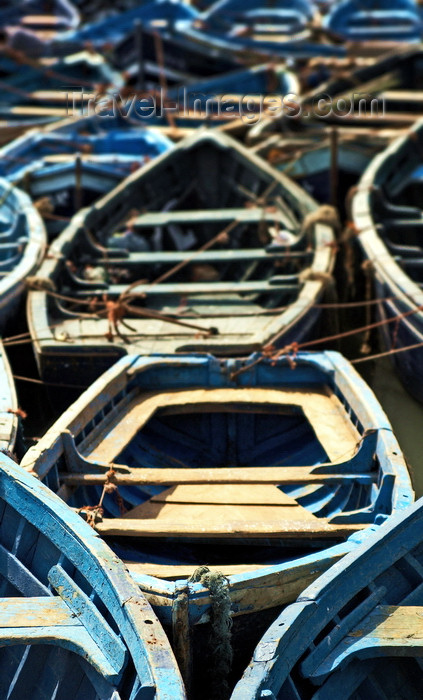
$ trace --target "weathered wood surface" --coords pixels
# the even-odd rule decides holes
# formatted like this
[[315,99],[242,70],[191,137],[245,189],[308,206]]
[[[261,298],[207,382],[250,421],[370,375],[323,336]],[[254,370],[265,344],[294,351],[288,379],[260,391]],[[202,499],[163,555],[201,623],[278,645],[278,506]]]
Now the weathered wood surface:
[[329,650],[327,656],[319,666],[312,671],[311,677],[315,679],[323,677],[339,668],[354,656],[359,655],[361,659],[368,657],[387,656],[423,656],[423,606],[399,606],[379,605],[370,612],[368,616],[348,633],[340,643]]
[[[17,673],[12,679],[20,684],[26,680],[27,689],[34,682],[26,667],[26,646],[39,644],[63,650],[60,664],[52,668],[48,663],[58,655],[46,653],[47,664],[37,670],[36,682],[41,684],[46,677],[54,677],[57,696],[64,696],[63,687],[72,675],[73,665],[77,676],[91,688],[90,682],[98,690],[87,691],[87,698],[111,696],[120,690],[123,682],[127,688],[142,689],[142,693],[155,694],[168,700],[185,697],[181,679],[166,637],[151,608],[117,558],[101,539],[52,492],[5,456],[1,454],[0,485],[0,571],[2,579],[14,597],[0,599],[0,646],[13,645],[18,661]],[[9,669],[5,669],[6,655],[2,655],[2,689],[7,681]],[[67,654],[68,649],[84,659],[83,672],[75,654]],[[124,680],[126,668],[131,671]],[[133,662],[127,667],[129,656]],[[18,663],[21,653],[23,664]]]
[[[186,579],[190,578],[198,566],[194,564],[163,564],[152,562],[134,562],[125,560],[124,563],[131,575],[144,575],[153,576],[164,579]],[[263,564],[220,564],[209,568],[215,569],[227,576],[256,571],[263,569]]]
[[[264,484],[285,485],[304,484],[339,484],[348,482],[371,483],[377,481],[377,474],[373,472],[341,472],[337,473],[330,470],[326,473],[322,471],[323,467],[294,467],[290,466],[276,467],[208,468],[210,469],[198,468],[189,469],[181,468],[146,468],[142,467],[134,468],[125,467],[123,471],[119,472],[120,464],[111,464],[116,471],[115,479],[118,484],[125,485],[132,485],[155,484],[159,485],[186,484],[236,484],[240,485],[251,484]],[[107,479],[105,474],[93,473],[71,473],[61,472],[60,477],[61,482],[70,486],[85,485],[102,485]]]
[[[311,258],[313,252],[292,250],[285,246],[276,247],[265,249],[260,248],[241,249],[211,250],[193,253],[192,262],[196,264],[201,263],[216,263],[242,261],[286,260],[288,254],[290,259]],[[188,260],[189,256],[186,251],[146,252],[129,252],[125,254],[126,250],[118,251],[122,258],[116,257],[115,250],[111,251],[107,256],[94,259],[97,264],[120,264],[125,265],[144,264],[176,264]],[[92,161],[93,157],[87,156]]]
[[[298,290],[299,283],[292,282],[292,275],[285,281],[281,275],[268,280],[241,282],[218,282],[162,283],[157,285],[145,284],[139,284],[133,287],[128,295],[149,295],[158,296],[181,295],[185,296],[204,295],[221,295],[255,293],[273,293],[279,290]],[[126,293],[129,285],[115,284],[109,284],[105,289],[93,287],[78,289],[76,293],[77,297],[91,297],[95,295],[101,295],[106,290],[108,294],[120,296]]]
[[[44,292],[31,291],[28,312],[36,350],[43,358],[39,364],[49,372],[55,356],[72,355],[72,367],[82,362],[84,354],[99,353],[101,347],[110,353],[110,361],[124,352],[152,353],[207,349],[221,355],[239,355],[259,349],[282,329],[297,341],[309,333],[320,312],[315,305],[322,296],[333,265],[333,231],[326,222],[315,223],[306,234],[301,225],[309,213],[316,210],[316,204],[290,180],[222,133],[210,130],[196,135],[128,178],[124,187],[120,187],[77,216],[54,244],[54,255],[40,271],[40,275],[54,279],[60,289],[69,296],[85,298],[107,291],[112,297],[126,291],[124,285],[83,284],[62,274],[64,259],[71,259],[81,242],[85,228],[106,248],[115,231],[123,230],[134,209],[146,211],[134,220],[151,228],[163,222],[196,221],[201,230],[195,247],[199,247],[212,239],[211,226],[218,231],[239,216],[242,220],[233,235],[253,238],[252,245],[260,245],[256,226],[263,220],[267,227],[266,242],[270,240],[273,223],[288,230],[298,249],[290,265],[289,248],[286,255],[289,272],[309,268],[314,272],[301,283],[292,275],[285,279],[276,275],[272,283],[256,279],[249,282],[253,270],[232,267],[226,280],[207,284],[194,281],[190,284],[175,280],[175,284],[140,285],[135,291],[147,295],[147,305],[166,314],[180,315],[181,297],[188,295],[190,310],[202,315],[206,329],[204,334],[168,322],[128,312],[127,317],[133,330],[107,341],[108,328],[107,319],[71,315],[58,306],[54,325],[49,318],[51,305]],[[190,204],[184,195],[191,187],[198,191],[191,212],[184,212]],[[165,241],[162,265],[171,260],[171,249],[175,246]],[[270,298],[274,302],[275,314],[260,315]],[[171,197],[178,201],[179,212],[165,211]],[[228,246],[234,250],[249,243],[230,239]],[[248,308],[252,318],[238,318],[236,310]],[[128,260],[139,260],[141,265],[149,260],[136,256]],[[116,249],[108,248],[112,258],[118,255]],[[207,326],[217,329],[217,333],[207,333]],[[259,299],[260,294],[270,295],[268,300]],[[270,270],[259,278],[270,276]],[[192,161],[193,168],[186,167]]]
[[[304,520],[300,515],[295,520],[290,513],[283,522],[255,520],[243,521],[225,521],[209,523],[195,522],[182,522],[178,520],[125,518],[106,518],[95,524],[96,531],[103,536],[157,537],[192,538],[196,539],[213,538],[239,538],[249,540],[256,539],[268,539],[293,538],[297,539],[318,538],[328,538],[337,539],[346,537],[364,526],[358,525],[332,525],[323,519]],[[227,517],[230,513],[221,513],[221,517]],[[262,513],[256,513],[260,519]],[[214,511],[218,508],[213,506]]]
[[265,221],[273,223],[281,219],[285,220],[286,216],[283,212],[277,209],[271,210],[261,207],[242,207],[238,208],[229,208],[179,211],[159,212],[154,212],[143,214],[135,218],[133,223],[136,228],[149,228],[174,224],[222,223],[233,222],[246,223],[258,223],[261,221]]
[[124,422],[118,416],[113,424],[97,434],[95,445],[91,444],[88,456],[92,461],[113,462],[124,448],[151,418],[156,411],[169,412],[173,407],[179,414],[183,409],[196,410],[218,410],[231,411],[235,405],[246,405],[249,411],[252,404],[263,410],[289,410],[289,406],[300,407],[312,426],[331,462],[354,454],[360,435],[349,419],[341,403],[337,397],[322,390],[314,390],[287,389],[283,390],[252,388],[232,388],[184,390],[163,393],[139,394],[127,408]]
[[[294,568],[290,562],[267,566],[262,564],[255,570],[235,571],[231,573],[222,566],[210,566],[210,570],[221,571],[230,577],[228,593],[231,599],[231,616],[235,617],[285,604],[294,601],[303,590],[327,569],[351,550],[351,543],[345,542],[317,555],[308,556],[298,560]],[[133,578],[141,587],[149,601],[156,609],[160,618],[170,623],[170,614],[175,594],[175,586],[172,582],[155,579],[141,571],[137,562],[125,562],[129,569]],[[189,583],[190,606],[189,615],[191,624],[201,624],[210,620],[210,591],[200,583]],[[196,566],[186,571],[191,576]],[[178,577],[177,566],[175,572]]]

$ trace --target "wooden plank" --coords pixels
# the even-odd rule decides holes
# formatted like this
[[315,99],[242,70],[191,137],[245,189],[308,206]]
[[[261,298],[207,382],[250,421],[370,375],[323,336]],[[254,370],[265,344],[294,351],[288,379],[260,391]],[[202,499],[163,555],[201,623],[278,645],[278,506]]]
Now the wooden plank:
[[[299,291],[300,283],[286,283],[280,275],[275,282],[268,280],[241,282],[228,282],[190,283],[163,283],[153,286],[149,284],[140,284],[131,289],[131,294],[156,296],[171,295],[185,296],[189,295],[218,294],[229,295],[227,294],[269,293],[274,294],[281,290],[292,291]],[[72,292],[79,297],[90,297],[94,295],[101,295],[105,293],[117,296],[123,295],[128,290],[128,285],[116,284],[110,284],[101,288],[91,287],[77,288]]]
[[[210,250],[197,253],[192,261],[193,264],[204,263],[263,260],[273,260],[280,259],[288,261],[311,256],[312,251],[291,251],[288,246],[271,249],[242,249]],[[122,258],[114,258],[114,247],[106,257],[95,258],[96,263],[105,265],[116,264],[176,264],[185,261],[189,257],[190,253],[186,251],[130,252],[127,257],[123,255],[126,249],[122,249]],[[75,159],[75,155],[68,156],[53,156],[43,160],[54,162],[59,159],[71,161]],[[93,160],[91,156],[86,156],[88,160]]]
[[33,117],[45,116],[50,117],[64,117],[68,114],[68,110],[66,108],[56,107],[43,107],[35,105],[18,105],[10,108],[10,113],[13,114],[22,116]]
[[273,485],[256,485],[253,490],[250,485],[177,485],[158,494],[148,500],[152,503],[204,504],[239,505],[273,505],[296,506],[296,501],[291,497]]
[[112,463],[116,458],[157,411],[177,407],[179,413],[186,405],[191,410],[210,410],[211,406],[227,411],[234,411],[238,406],[243,404],[249,407],[253,404],[273,411],[284,410],[289,406],[300,407],[313,428],[329,459],[335,462],[341,457],[346,459],[354,453],[361,436],[352,424],[344,407],[336,396],[328,390],[284,389],[285,390],[254,388],[234,388],[179,390],[163,393],[139,394],[125,409],[124,416],[117,414],[115,421],[108,426],[104,432],[99,432],[96,437],[96,444],[91,444],[87,458],[102,463]]
[[251,485],[238,486],[234,485],[194,486],[174,486],[131,509],[124,515],[122,519],[153,519],[169,521],[180,524],[185,523],[200,522],[204,523],[203,531],[215,523],[233,521],[245,522],[247,530],[249,521],[259,521],[263,523],[283,522],[292,518],[305,523],[315,522],[316,518],[311,512],[299,505],[295,499],[272,485],[259,485],[252,489]]
[[179,211],[157,212],[150,212],[139,216],[134,219],[134,226],[138,228],[153,228],[157,226],[164,226],[172,224],[219,223],[237,221],[241,223],[257,223],[261,221],[267,221],[273,223],[278,220],[278,211],[271,211],[258,207],[245,207],[243,208],[227,208],[214,210],[212,209]]
[[81,622],[88,633],[96,642],[99,648],[106,657],[110,654],[110,649],[113,648],[113,664],[117,671],[124,666],[126,655],[126,648],[122,641],[111,628],[106,620],[96,607],[92,601],[76,584],[66,571],[59,564],[53,566],[48,573],[48,579],[50,583],[59,594],[75,617]]
[[[173,580],[189,578],[199,566],[196,564],[163,564],[151,562],[138,562],[124,561],[125,566],[127,567],[131,574],[146,575],[154,576],[159,578]],[[221,572],[226,576],[251,572],[256,571],[264,567],[264,564],[221,564],[210,567],[213,570]]]
[[[169,524],[169,534],[173,529],[178,536],[180,527],[185,524],[199,523],[204,537],[210,529],[213,534],[215,526],[222,527],[222,523],[233,522],[242,523],[244,532],[249,536],[254,535],[257,521],[262,527],[266,523],[271,526],[275,523],[279,524],[288,522],[293,518],[303,528],[305,524],[315,524],[317,518],[312,513],[295,502],[290,506],[253,505],[232,505],[159,503],[148,500],[125,513],[121,518],[126,521],[136,520],[142,523],[145,520],[155,520]],[[253,527],[250,533],[250,521]]]
[[395,606],[379,605],[360,623],[342,639],[340,643],[331,649],[324,660],[312,674],[312,678],[320,678],[337,669],[346,659],[359,654],[361,658],[369,656],[381,655],[381,649],[385,650],[383,655],[390,656],[423,656],[423,606]]
[[[70,102],[69,94],[66,90],[62,92],[55,90],[38,90],[30,93],[30,97],[34,99],[67,104]],[[91,99],[95,99],[97,93],[85,93],[87,92],[79,93],[72,93],[72,105],[76,102],[87,102]]]
[[396,89],[392,90],[386,90],[380,93],[378,96],[380,100],[385,100],[391,102],[395,101],[404,102],[409,102],[423,106],[423,91],[419,90],[409,90]]
[[357,525],[331,525],[321,519],[316,518],[310,523],[292,519],[285,522],[248,522],[248,528],[245,522],[217,522],[209,525],[199,521],[184,523],[151,519],[135,519],[116,518],[112,519],[105,519],[101,522],[96,523],[95,529],[102,536],[157,537],[162,537],[203,539],[216,538],[238,538],[248,540],[254,539],[307,538],[341,538],[346,537],[365,526]]
[[39,26],[49,26],[54,27],[63,25],[63,20],[60,16],[52,15],[44,15],[40,14],[36,15],[26,15],[20,18],[20,24],[24,25]]
[[[116,473],[116,480],[119,485],[142,485],[153,484],[160,485],[185,484],[189,485],[220,484],[272,484],[276,485],[315,484],[332,484],[352,482],[370,484],[377,481],[377,473],[337,473],[323,472],[313,473],[314,467],[299,467],[286,466],[282,467],[253,467],[231,468],[196,468],[192,469],[178,468],[127,468],[128,471]],[[103,485],[106,480],[105,474],[93,473],[60,473],[60,481],[68,486],[89,485]],[[118,470],[120,465],[112,465]]]
[[23,598],[17,597],[0,599],[0,628],[43,627],[47,624],[50,626],[82,626],[82,622],[73,613],[60,597],[54,596],[44,596],[40,597]]

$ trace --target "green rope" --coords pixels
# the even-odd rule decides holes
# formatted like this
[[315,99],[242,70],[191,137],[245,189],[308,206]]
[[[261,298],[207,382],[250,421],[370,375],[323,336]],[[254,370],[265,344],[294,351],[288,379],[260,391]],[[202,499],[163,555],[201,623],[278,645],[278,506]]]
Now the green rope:
[[188,582],[198,582],[210,590],[211,606],[211,625],[210,644],[213,661],[211,672],[211,700],[220,700],[229,696],[230,692],[228,677],[231,670],[233,658],[233,651],[231,643],[231,629],[232,625],[231,610],[231,602],[229,593],[228,578],[218,571],[213,572],[206,566],[200,566],[194,572]]

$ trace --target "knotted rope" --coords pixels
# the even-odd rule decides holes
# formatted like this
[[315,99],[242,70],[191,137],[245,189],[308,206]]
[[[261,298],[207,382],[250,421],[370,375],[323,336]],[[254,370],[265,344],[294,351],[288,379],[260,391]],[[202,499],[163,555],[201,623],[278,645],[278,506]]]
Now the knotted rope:
[[94,506],[84,506],[78,509],[78,513],[85,512],[86,514],[86,522],[94,529],[97,521],[102,519],[104,513],[103,502],[105,495],[114,493],[122,516],[126,511],[123,500],[118,490],[117,480],[117,476],[114,469],[109,469],[106,473],[106,479],[104,483],[102,493],[98,504]]

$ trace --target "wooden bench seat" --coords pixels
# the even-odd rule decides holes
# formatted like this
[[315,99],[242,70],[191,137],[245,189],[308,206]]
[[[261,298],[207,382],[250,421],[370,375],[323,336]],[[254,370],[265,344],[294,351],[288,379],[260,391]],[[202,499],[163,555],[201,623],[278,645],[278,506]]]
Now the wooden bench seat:
[[219,225],[225,222],[237,221],[240,223],[258,223],[262,221],[273,223],[281,218],[283,212],[275,211],[271,211],[258,207],[254,207],[248,208],[244,207],[242,208],[212,209],[162,212],[151,212],[139,215],[134,221],[135,228],[151,228],[159,226],[164,226],[172,224],[192,224],[215,223]]
[[360,659],[384,656],[386,657],[393,656],[423,656],[423,606],[398,606],[378,605],[337,644],[332,649],[328,643],[329,652],[324,659],[312,673],[310,677],[314,679],[319,679],[334,671],[354,656],[359,655]]
[[[194,251],[181,251],[127,252],[123,249],[111,248],[107,256],[95,259],[95,263],[103,265],[118,264],[126,265],[131,264],[177,264],[185,261],[192,255],[192,264],[240,262],[244,261],[283,260],[288,262],[293,259],[309,258],[313,255],[312,251],[292,251],[287,247],[282,247],[265,250],[261,248],[247,249],[209,250],[194,255]],[[122,257],[113,257],[117,252]]]
[[322,519],[315,518],[313,522],[304,522],[303,518],[294,519],[291,512],[286,519],[283,512],[279,511],[277,520],[268,521],[264,522],[260,520],[228,520],[229,512],[224,513],[224,521],[220,512],[218,522],[202,522],[197,519],[190,522],[181,522],[177,519],[151,519],[121,518],[105,519],[95,524],[96,531],[103,537],[116,536],[149,538],[204,539],[242,539],[247,543],[259,539],[314,539],[323,538],[336,539],[345,538],[365,526],[356,524],[352,525],[333,525]]
[[[193,468],[134,468],[124,467],[124,471],[119,471],[120,465],[112,465],[117,471],[116,478],[118,483],[123,486],[149,485],[171,485],[178,484],[182,485],[229,484],[239,485],[250,484],[271,484],[285,486],[299,484],[308,484],[312,485],[345,483],[350,482],[365,484],[374,483],[377,479],[377,472],[365,472],[361,473],[340,471],[336,473],[329,470],[325,473],[322,467],[295,467],[291,466],[271,467]],[[105,474],[95,473],[64,473],[59,474],[61,482],[69,486],[77,486],[102,485],[106,480]]]
[[[171,295],[188,296],[210,294],[249,294],[275,293],[279,291],[299,291],[300,283],[290,283],[282,280],[282,276],[271,280],[240,282],[176,283],[164,283],[153,286],[149,284],[140,284],[131,289],[131,294],[160,296]],[[115,296],[120,296],[127,291],[129,285],[113,284],[102,286],[96,285],[92,287],[86,286],[72,291],[79,297],[87,297],[106,293]]]

